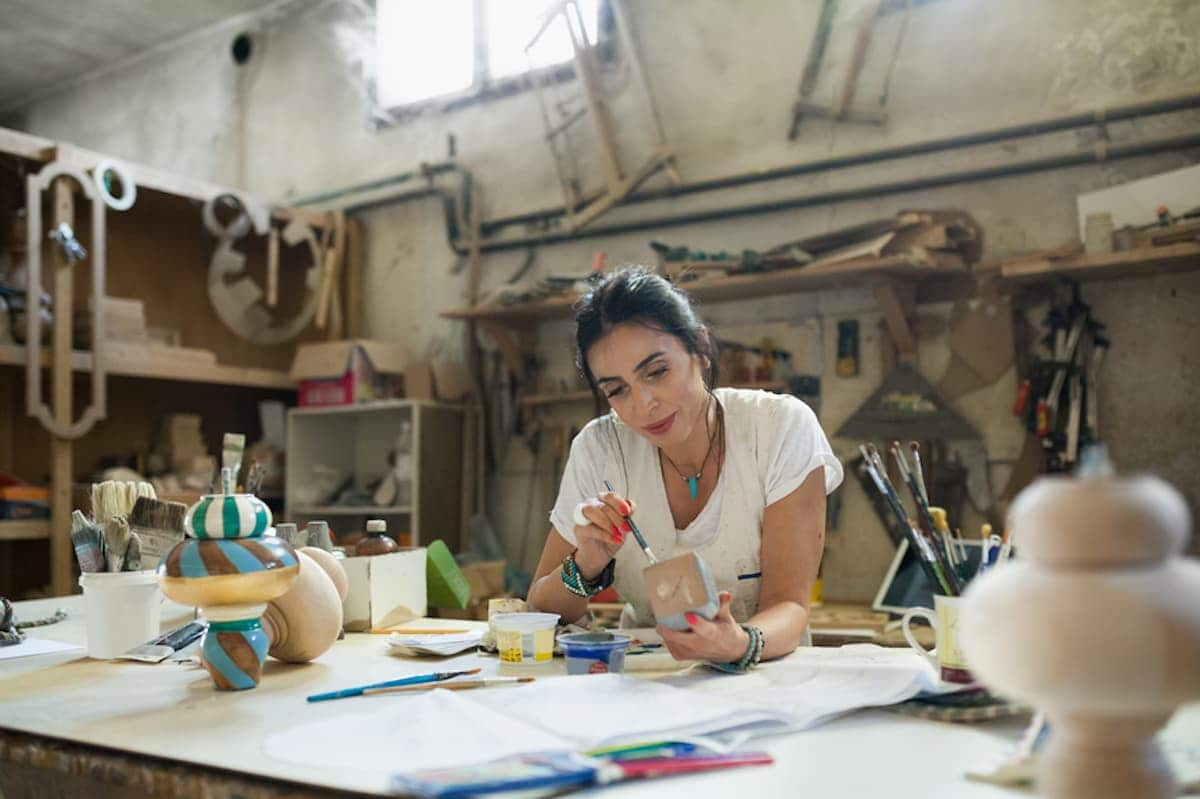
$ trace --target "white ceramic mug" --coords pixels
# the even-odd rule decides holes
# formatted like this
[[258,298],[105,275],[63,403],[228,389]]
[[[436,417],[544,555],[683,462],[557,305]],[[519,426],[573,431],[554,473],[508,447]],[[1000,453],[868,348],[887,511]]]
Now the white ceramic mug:
[[[912,607],[907,610],[901,620],[901,626],[905,639],[911,647],[926,658],[939,672],[942,681],[967,685],[975,681],[968,668],[959,642],[958,619],[962,601],[961,597],[934,595],[935,610],[923,607]],[[918,617],[925,619],[935,630],[935,649],[927,650],[917,640],[911,629],[912,620]]]

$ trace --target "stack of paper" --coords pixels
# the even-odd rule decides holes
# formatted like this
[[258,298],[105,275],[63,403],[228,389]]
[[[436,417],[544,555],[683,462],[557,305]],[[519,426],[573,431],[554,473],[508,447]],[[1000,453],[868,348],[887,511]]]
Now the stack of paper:
[[388,639],[389,645],[400,654],[425,654],[441,656],[448,656],[476,648],[480,643],[484,634],[482,630],[453,634],[406,634],[399,632],[391,634]]
[[[871,644],[824,650],[805,648],[744,675],[733,676],[700,669],[653,682],[619,674],[540,678],[530,685],[458,694],[441,690],[388,702],[383,708],[371,703],[347,703],[346,714],[292,727],[266,740],[267,754],[285,760],[330,768],[387,769],[387,773],[483,762],[518,753],[559,749],[581,750],[624,741],[704,736],[726,745],[739,745],[748,738],[802,730],[838,714],[865,707],[889,704],[939,689],[936,671],[912,650],[888,650]],[[470,741],[463,740],[464,728],[470,727]]]

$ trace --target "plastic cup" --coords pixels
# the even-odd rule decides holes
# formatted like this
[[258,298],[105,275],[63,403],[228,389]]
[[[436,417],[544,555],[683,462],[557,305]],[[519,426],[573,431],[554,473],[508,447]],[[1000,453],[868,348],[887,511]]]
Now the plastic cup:
[[491,624],[495,632],[501,663],[526,665],[548,663],[553,659],[554,634],[559,618],[559,614],[530,612],[526,613],[500,613],[492,617]]
[[625,654],[632,641],[632,636],[619,633],[591,632],[582,632],[562,635],[558,639],[566,660],[567,671],[569,675],[578,675],[610,673],[622,673],[624,668]]
[[88,657],[100,659],[112,659],[159,636],[163,598],[154,569],[133,572],[88,572],[80,575],[79,584],[83,590]]

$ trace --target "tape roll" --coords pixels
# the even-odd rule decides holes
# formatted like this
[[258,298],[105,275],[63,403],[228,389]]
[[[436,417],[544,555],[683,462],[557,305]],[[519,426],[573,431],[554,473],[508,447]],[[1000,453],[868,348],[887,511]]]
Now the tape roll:
[[[110,159],[102,159],[93,170],[93,178],[99,195],[108,208],[118,211],[126,211],[132,207],[136,199],[137,189],[136,184],[130,175],[115,162]],[[115,175],[123,188],[123,194],[119,199],[110,192],[106,177],[109,173]]]
[[582,527],[586,527],[592,524],[591,520],[583,513],[583,509],[587,503],[585,502],[581,502],[575,506],[572,516],[572,520],[576,526]]

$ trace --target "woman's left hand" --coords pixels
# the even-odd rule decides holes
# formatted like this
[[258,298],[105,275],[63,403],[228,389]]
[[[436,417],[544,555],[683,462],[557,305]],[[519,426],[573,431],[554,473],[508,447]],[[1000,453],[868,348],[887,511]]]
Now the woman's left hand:
[[730,592],[721,592],[719,609],[714,619],[708,620],[694,614],[687,614],[687,620],[692,629],[685,631],[675,630],[659,625],[656,629],[668,650],[676,660],[706,660],[716,662],[733,662],[739,660],[745,653],[749,645],[749,635],[733,618],[730,611],[731,596]]

